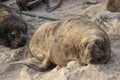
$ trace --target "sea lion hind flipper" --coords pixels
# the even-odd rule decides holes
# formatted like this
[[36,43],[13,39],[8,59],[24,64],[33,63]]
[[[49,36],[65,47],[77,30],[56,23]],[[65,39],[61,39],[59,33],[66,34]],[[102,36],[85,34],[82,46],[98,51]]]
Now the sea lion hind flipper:
[[28,59],[29,60],[25,60],[13,62],[9,63],[11,65],[22,64],[28,66],[30,68],[34,69],[34,70],[42,72],[47,71],[47,69],[42,67],[41,65],[43,64],[40,64],[39,66],[35,64],[34,65],[34,61],[33,63],[32,61]]

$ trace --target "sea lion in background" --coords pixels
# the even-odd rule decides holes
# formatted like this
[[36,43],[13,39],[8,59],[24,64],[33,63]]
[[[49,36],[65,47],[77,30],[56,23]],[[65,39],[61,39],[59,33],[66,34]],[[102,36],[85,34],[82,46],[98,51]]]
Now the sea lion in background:
[[69,61],[76,61],[81,64],[83,65],[92,64],[101,64],[105,63],[109,60],[111,53],[110,46],[110,42],[108,36],[104,30],[94,23],[83,18],[74,18],[76,19],[71,19],[64,21],[62,21],[48,22],[40,26],[33,36],[29,44],[29,51],[28,56],[32,58],[32,57],[37,59],[42,62],[38,65],[34,65],[34,63],[28,62],[15,62],[12,64],[17,63],[21,63],[25,64],[30,67],[34,68],[36,70],[43,71],[49,69],[49,67],[53,65],[53,64],[61,66],[66,66]]
[[21,8],[19,9],[24,11],[29,10],[30,10],[39,5],[42,3],[45,3],[47,6],[46,11],[49,12],[50,12],[54,10],[60,6],[62,2],[62,0],[57,0],[59,1],[58,4],[52,7],[50,6],[50,2],[49,1],[51,0],[16,0],[17,5]]
[[111,11],[112,12],[120,12],[120,0],[108,0],[107,3],[107,10]]
[[26,36],[27,26],[21,15],[15,10],[5,5],[1,4],[0,5],[0,44],[11,48],[16,48],[21,47],[25,44],[26,40]]

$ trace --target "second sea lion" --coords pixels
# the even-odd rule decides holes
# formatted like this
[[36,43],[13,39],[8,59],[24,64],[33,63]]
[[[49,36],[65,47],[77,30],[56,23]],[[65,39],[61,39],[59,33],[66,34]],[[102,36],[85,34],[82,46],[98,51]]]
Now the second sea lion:
[[0,5],[0,44],[11,48],[16,48],[21,47],[25,44],[26,40],[27,26],[26,22],[24,21],[20,13],[13,9],[5,5],[1,4]]

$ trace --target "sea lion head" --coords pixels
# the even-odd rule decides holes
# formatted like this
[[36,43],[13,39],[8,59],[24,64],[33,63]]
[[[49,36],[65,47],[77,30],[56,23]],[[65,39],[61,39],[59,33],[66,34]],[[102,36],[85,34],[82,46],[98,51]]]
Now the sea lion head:
[[78,54],[81,56],[81,61],[85,64],[90,64],[88,63],[93,64],[102,64],[107,62],[110,56],[110,46],[109,39],[107,43],[105,40],[106,39],[102,39],[98,38],[97,39],[93,38],[94,39],[89,39],[82,43],[84,44],[82,46],[83,50],[82,48],[83,52],[82,54]]
[[[15,48],[22,47],[26,42],[26,29],[27,31],[26,26],[25,24],[20,24],[22,25],[14,25],[12,28],[12,30],[11,28],[7,36],[8,37],[9,47],[11,48]],[[15,27],[14,28],[14,26],[15,26]],[[17,26],[17,27],[16,28],[16,26]]]

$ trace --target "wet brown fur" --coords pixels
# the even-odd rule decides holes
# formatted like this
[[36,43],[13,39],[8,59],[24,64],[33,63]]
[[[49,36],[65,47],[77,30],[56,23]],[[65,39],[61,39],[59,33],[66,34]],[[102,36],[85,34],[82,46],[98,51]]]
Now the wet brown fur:
[[43,70],[48,68],[51,65],[49,64],[53,64],[61,66],[66,66],[69,61],[76,61],[81,64],[83,65],[92,64],[102,64],[106,62],[107,62],[110,57],[111,52],[110,49],[110,42],[108,36],[104,30],[99,27],[99,26],[92,22],[82,18],[74,18],[76,19],[71,19],[63,21],[59,21],[51,22],[46,23],[40,26],[33,36],[29,44],[29,49],[30,51],[29,56],[34,57],[41,61],[42,61],[38,66],[39,68]]
[[16,48],[21,47],[25,44],[26,38],[27,25],[26,24],[22,17],[17,11],[2,4],[0,4],[0,44],[11,48]]

